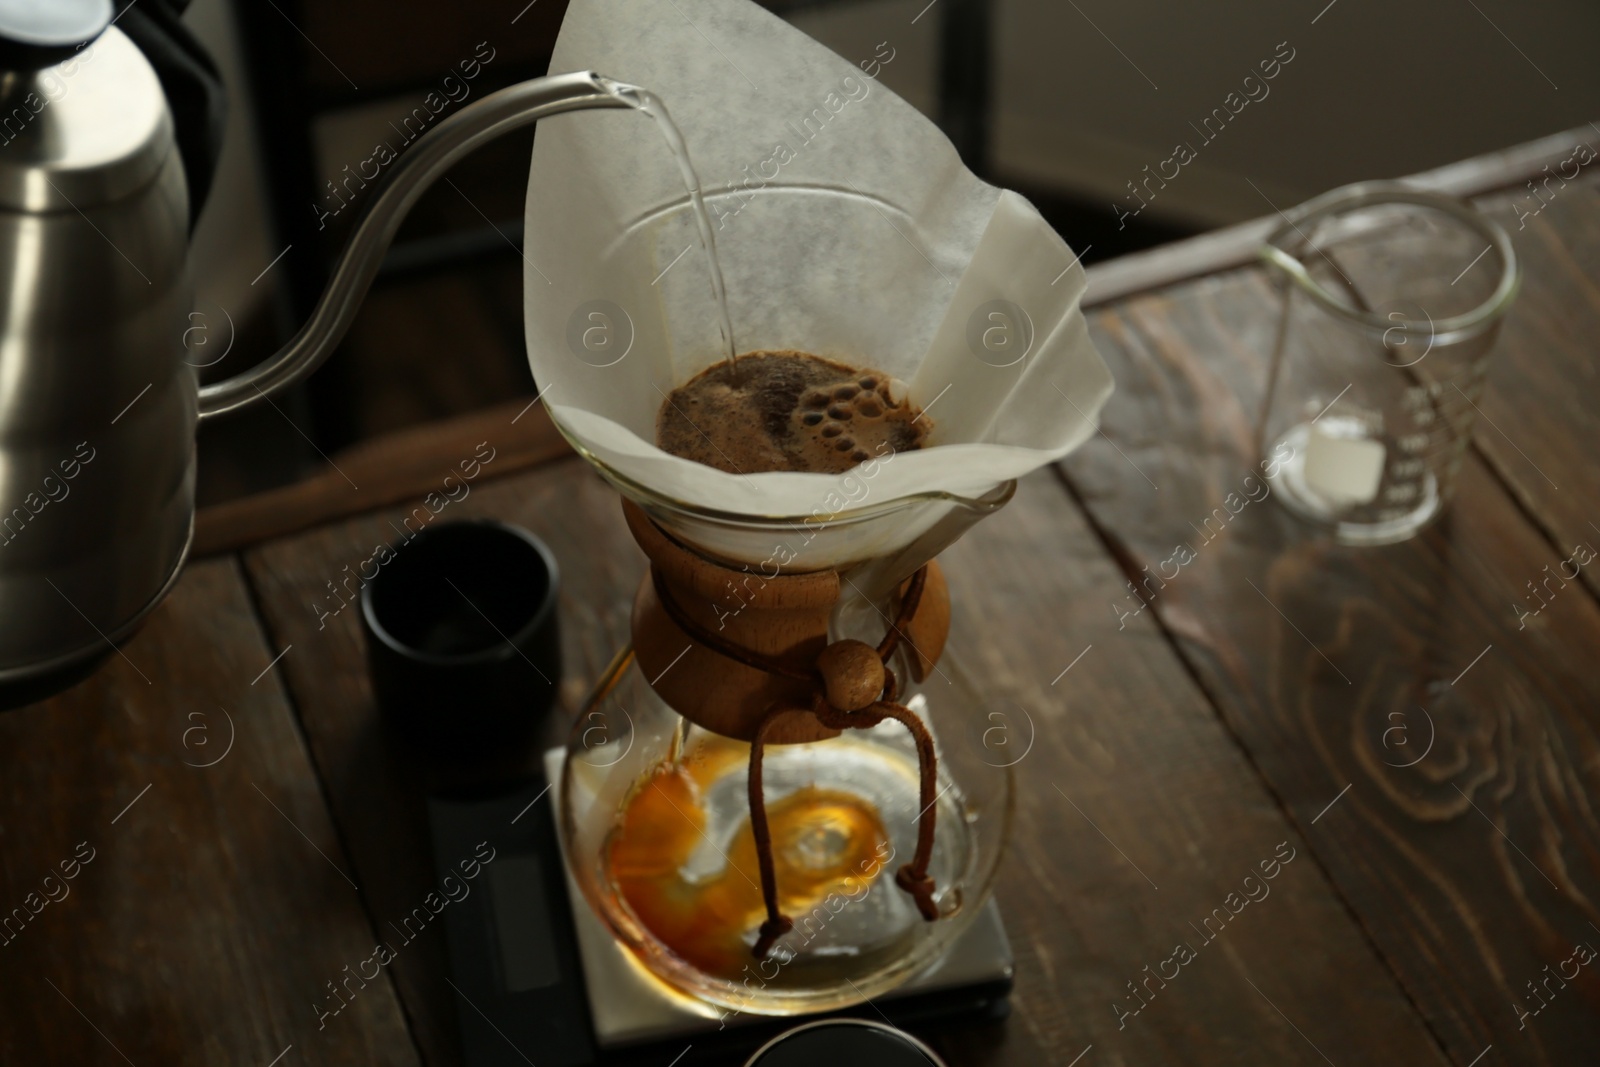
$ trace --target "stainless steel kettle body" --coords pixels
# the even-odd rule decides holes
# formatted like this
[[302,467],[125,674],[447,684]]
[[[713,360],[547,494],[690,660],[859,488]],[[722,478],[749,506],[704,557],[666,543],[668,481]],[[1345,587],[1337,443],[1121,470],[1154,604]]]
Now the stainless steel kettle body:
[[551,114],[580,109],[634,107],[625,87],[590,72],[533,79],[485,97],[430,130],[396,162],[384,188],[356,229],[312,317],[280,353],[236,378],[199,388],[182,343],[193,301],[187,258],[188,199],[168,108],[153,68],[123,33],[101,23],[99,36],[47,57],[55,65],[0,74],[0,708],[33,701],[71,684],[116,649],[175,583],[192,540],[196,421],[233,411],[296,383],[318,366],[346,332],[404,216],[428,185],[459,159],[492,138]]
[[13,84],[0,115],[0,342],[0,685],[54,674],[107,654],[160,599],[182,565],[192,533],[197,386],[193,370],[182,361],[182,340],[193,301],[186,263],[189,199],[156,74],[128,39],[113,27],[76,58]]

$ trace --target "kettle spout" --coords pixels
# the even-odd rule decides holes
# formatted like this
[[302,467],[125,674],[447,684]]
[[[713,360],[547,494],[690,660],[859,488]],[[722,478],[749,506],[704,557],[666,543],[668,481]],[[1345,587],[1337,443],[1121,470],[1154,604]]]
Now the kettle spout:
[[199,416],[202,420],[233,412],[303,380],[325,360],[349,329],[395,235],[421,194],[461,159],[494,138],[554,114],[594,108],[635,108],[638,89],[590,71],[535,78],[501,90],[463,109],[424,135],[399,159],[384,188],[355,229],[312,316],[280,351],[258,366],[231,378],[205,386],[199,390]]

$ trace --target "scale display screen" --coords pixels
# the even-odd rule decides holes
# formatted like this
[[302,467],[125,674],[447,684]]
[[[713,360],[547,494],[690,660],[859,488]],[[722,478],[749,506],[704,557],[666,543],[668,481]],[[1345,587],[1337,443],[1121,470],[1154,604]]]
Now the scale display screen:
[[510,993],[546,988],[560,982],[560,976],[544,887],[542,866],[538,858],[531,855],[503,856],[485,868],[489,878],[490,899],[489,924],[497,949],[504,991]]

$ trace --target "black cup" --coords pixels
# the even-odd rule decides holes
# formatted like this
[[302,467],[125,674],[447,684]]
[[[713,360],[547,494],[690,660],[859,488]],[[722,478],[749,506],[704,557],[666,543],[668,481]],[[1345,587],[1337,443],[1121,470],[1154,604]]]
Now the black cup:
[[539,724],[555,699],[562,671],[557,607],[558,567],[548,548],[528,531],[494,520],[449,522],[427,528],[389,548],[392,554],[362,589],[361,600],[370,674],[382,717],[405,740],[427,752],[451,758],[487,757],[532,744]]
[[804,1024],[787,1031],[765,1045],[747,1062],[746,1067],[944,1067],[943,1061],[927,1046],[912,1036],[890,1026],[869,1020],[833,1019]]

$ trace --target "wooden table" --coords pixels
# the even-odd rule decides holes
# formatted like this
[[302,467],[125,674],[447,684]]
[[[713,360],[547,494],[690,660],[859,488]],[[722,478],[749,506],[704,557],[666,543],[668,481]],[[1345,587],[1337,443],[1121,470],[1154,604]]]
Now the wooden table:
[[[1277,305],[1261,270],[1241,263],[1269,220],[1102,266],[1091,275],[1093,335],[1119,381],[1100,435],[1061,466],[1026,478],[1013,502],[944,555],[963,641],[1000,690],[1030,709],[1037,735],[1019,773],[1016,830],[998,889],[1018,960],[1009,1021],[932,1036],[956,1066],[1058,1064],[1581,1064],[1600,1058],[1600,968],[1578,962],[1600,939],[1600,570],[1590,566],[1519,626],[1527,583],[1600,536],[1596,338],[1600,336],[1600,184],[1590,168],[1530,218],[1524,177],[1598,139],[1588,130],[1433,174],[1430,182],[1472,194],[1513,232],[1527,281],[1507,325],[1459,492],[1445,520],[1410,542],[1373,551],[1336,548],[1269,502],[1247,507],[1139,614],[1123,617],[1125,582],[1170,554],[1255,465],[1251,441]],[[149,625],[91,681],[46,704],[0,716],[0,915],[30,914],[0,948],[0,1062],[7,1064],[455,1064],[455,1005],[435,927],[321,1030],[313,1006],[325,986],[432,887],[418,769],[384,742],[375,717],[353,608],[320,620],[312,607],[482,440],[497,456],[448,518],[497,516],[536,531],[561,559],[569,707],[622,640],[642,564],[609,489],[522,402],[335,456],[341,473],[202,515],[198,558]]]

